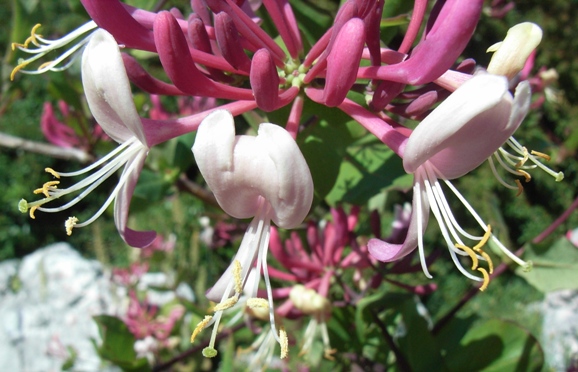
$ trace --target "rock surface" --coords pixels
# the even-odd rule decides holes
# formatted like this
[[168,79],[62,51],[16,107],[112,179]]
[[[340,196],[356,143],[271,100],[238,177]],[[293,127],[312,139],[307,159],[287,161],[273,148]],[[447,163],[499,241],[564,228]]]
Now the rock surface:
[[0,370],[35,372],[60,371],[62,366],[72,353],[77,353],[73,370],[88,371],[102,371],[103,367],[90,339],[99,340],[98,329],[91,317],[98,314],[118,314],[123,300],[114,297],[110,279],[99,262],[85,259],[69,245],[65,243],[58,243],[37,251],[26,257],[22,261],[12,260],[0,263]]

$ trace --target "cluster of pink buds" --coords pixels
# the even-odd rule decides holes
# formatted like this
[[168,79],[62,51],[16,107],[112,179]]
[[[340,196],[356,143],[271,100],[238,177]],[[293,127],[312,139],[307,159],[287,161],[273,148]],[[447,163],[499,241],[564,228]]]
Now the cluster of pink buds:
[[[63,173],[47,168],[52,179],[33,192],[45,197],[32,202],[21,199],[18,209],[34,218],[34,212],[58,212],[70,208],[117,171],[122,171],[118,184],[100,209],[85,221],[73,215],[64,223],[67,233],[91,223],[113,203],[116,228],[126,243],[138,249],[157,244],[155,231],[137,231],[127,227],[130,202],[141,171],[151,148],[181,135],[197,131],[192,151],[197,167],[224,212],[236,219],[253,218],[230,265],[205,296],[216,304],[193,330],[192,342],[205,328],[214,327],[204,355],[211,358],[218,354],[215,344],[221,318],[241,303],[270,322],[266,356],[278,343],[282,359],[288,357],[289,337],[280,318],[312,317],[300,350],[306,352],[319,327],[327,358],[333,353],[325,327],[334,305],[329,288],[344,270],[352,270],[356,288],[342,288],[346,302],[379,283],[365,272],[383,262],[398,262],[397,271],[415,270],[405,258],[417,249],[424,274],[431,279],[428,268],[431,258],[423,238],[432,214],[436,219],[449,255],[460,272],[486,290],[495,266],[487,244],[491,244],[514,262],[529,270],[532,264],[513,254],[450,181],[465,175],[487,161],[499,182],[519,194],[531,179],[530,170],[539,168],[561,182],[563,175],[543,165],[550,156],[526,148],[513,137],[530,109],[533,88],[545,90],[552,78],[545,72],[528,82],[533,56],[543,34],[539,26],[526,22],[512,28],[502,41],[487,47],[493,56],[487,68],[468,58],[457,63],[473,35],[484,8],[484,0],[439,0],[432,5],[426,0],[416,0],[403,38],[396,47],[385,46],[380,39],[385,0],[347,0],[341,4],[329,29],[318,40],[306,41],[289,0],[263,0],[261,10],[274,25],[277,35],[268,35],[249,0],[191,0],[191,13],[176,9],[154,12],[130,6],[118,0],[80,0],[92,20],[69,36],[51,43],[38,35],[36,25],[26,43],[13,45],[26,53],[42,53],[83,38],[61,58],[41,66],[41,70],[56,70],[58,65],[82,52],[82,80],[89,109],[105,133],[120,146],[94,164],[78,172]],[[383,240],[378,229],[373,239],[357,240],[352,232],[363,208],[351,207],[349,216],[341,208],[331,209],[332,220],[321,227],[310,222],[306,229],[307,248],[294,231],[283,244],[274,225],[284,229],[302,228],[314,202],[316,177],[300,147],[305,127],[316,124],[303,115],[305,104],[324,106],[324,110],[349,117],[398,156],[405,172],[413,177],[412,205],[398,211],[392,237]],[[476,223],[476,231],[467,231],[460,224],[444,194],[450,189]],[[166,77],[157,78],[142,65],[131,49],[156,54]],[[149,117],[142,117],[135,105],[132,93],[134,86],[152,96]],[[139,330],[139,318],[156,324],[133,298],[135,332],[144,335],[158,332],[147,328]],[[245,113],[253,119],[256,133],[238,133],[234,118]],[[161,103],[162,96],[178,96],[179,114],[169,114]],[[70,143],[71,134],[54,123],[50,136]],[[498,17],[512,6],[494,0],[491,10]],[[67,188],[59,188],[64,179],[86,174],[86,178]],[[75,199],[58,207],[44,206],[76,192]],[[267,267],[269,247],[273,257],[285,270]],[[38,57],[22,61],[12,72],[31,72],[24,69]],[[270,277],[290,283],[280,288],[272,288]],[[436,286],[411,287],[412,291],[423,294]],[[273,112],[286,114],[280,122],[272,122]],[[259,289],[262,275],[265,289]]]

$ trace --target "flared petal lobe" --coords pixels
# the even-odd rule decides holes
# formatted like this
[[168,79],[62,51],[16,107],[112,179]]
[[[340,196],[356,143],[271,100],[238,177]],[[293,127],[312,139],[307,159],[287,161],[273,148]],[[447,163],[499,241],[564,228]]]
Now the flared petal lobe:
[[282,228],[292,228],[301,223],[309,211],[313,196],[313,184],[309,169],[298,147],[292,137],[282,128],[273,124],[265,123],[260,125],[257,136],[235,136],[234,119],[227,110],[217,110],[205,118],[201,124],[192,150],[200,170],[221,206],[227,213],[236,218],[248,218],[256,215],[263,198],[272,206],[271,219]]
[[[414,186],[414,195],[412,203],[412,211],[411,218],[406,237],[402,244],[394,244],[383,241],[379,239],[370,239],[368,243],[368,249],[371,256],[380,261],[385,262],[390,262],[398,260],[410,253],[418,246],[418,239],[419,235],[423,235],[428,224],[430,207],[428,199],[425,191],[421,185]],[[421,217],[421,223],[417,222]],[[416,179],[414,182],[418,182]]]
[[121,143],[132,137],[137,137],[142,144],[147,145],[141,121],[134,104],[129,81],[127,76],[122,57],[117,44],[112,35],[103,29],[95,31],[83,54],[82,61],[82,80],[89,107],[95,119],[107,134],[117,142]]
[[143,248],[148,246],[153,242],[157,235],[155,231],[137,231],[129,228],[127,225],[130,203],[147,154],[146,152],[139,152],[136,157],[130,160],[126,165],[121,178],[129,171],[128,179],[123,183],[115,200],[114,211],[114,218],[115,224],[119,233],[125,242],[132,247]]
[[404,151],[403,166],[408,173],[414,173],[423,162],[430,161],[448,179],[456,178],[476,168],[503,144],[519,126],[528,109],[530,94],[529,85],[525,83],[519,84],[515,98],[509,93],[507,80],[503,77],[486,74],[475,76],[461,86],[420,123],[410,136]]

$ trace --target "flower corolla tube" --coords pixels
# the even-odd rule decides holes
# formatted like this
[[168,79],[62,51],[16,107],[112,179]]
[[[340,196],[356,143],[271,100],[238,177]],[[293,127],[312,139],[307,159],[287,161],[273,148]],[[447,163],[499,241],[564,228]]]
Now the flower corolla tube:
[[[88,225],[98,218],[114,200],[114,217],[116,226],[122,238],[130,245],[136,247],[146,247],[152,242],[157,234],[153,231],[136,231],[127,227],[128,214],[131,198],[149,149],[141,120],[134,104],[129,82],[119,48],[114,38],[107,31],[100,29],[93,33],[82,56],[82,80],[88,104],[93,116],[108,136],[121,145],[97,162],[77,172],[63,173],[47,168],[46,171],[54,176],[57,180],[47,182],[40,188],[35,190],[34,194],[43,194],[45,198],[30,203],[23,199],[19,203],[20,212],[29,212],[33,219],[35,211],[50,212],[59,212],[72,207],[108,178],[124,167],[118,184],[100,209],[89,219],[79,223],[78,217],[70,217],[65,223],[67,234],[71,235],[72,229]],[[76,184],[64,189],[58,189],[61,178],[80,176],[91,172],[91,174]],[[70,194],[79,193],[74,199],[59,207],[47,208],[42,205]]]
[[[367,247],[374,258],[386,262],[398,260],[418,248],[423,270],[427,277],[432,278],[427,269],[423,243],[423,234],[427,226],[430,208],[437,220],[453,261],[463,274],[474,281],[482,281],[481,291],[487,287],[493,266],[490,256],[482,248],[490,238],[507,256],[520,265],[529,268],[528,264],[509,251],[493,234],[490,226],[486,224],[449,180],[459,177],[473,170],[492,155],[512,134],[519,127],[529,108],[531,93],[528,82],[519,83],[514,96],[508,91],[508,82],[505,77],[485,74],[475,76],[460,87],[419,124],[410,136],[403,153],[403,166],[406,171],[414,175],[412,215],[406,238],[402,244],[393,244],[372,238]],[[485,233],[480,237],[467,233],[459,224],[451,211],[439,181],[446,183],[468,210]],[[473,274],[463,267],[459,255],[470,257],[473,269],[478,275]],[[471,247],[465,244],[461,237],[478,243]],[[488,268],[480,267],[480,261],[486,261]]]
[[[259,126],[258,136],[235,135],[234,118],[227,110],[216,110],[205,118],[200,126],[192,149],[199,169],[223,210],[234,218],[253,218],[245,234],[238,251],[231,264],[222,276],[206,294],[209,299],[217,303],[214,316],[199,323],[193,335],[215,322],[210,345],[202,353],[208,357],[216,355],[214,344],[219,321],[223,311],[235,304],[243,291],[254,299],[247,301],[268,308],[272,330],[276,330],[272,293],[267,267],[267,253],[269,242],[271,220],[281,228],[291,229],[300,225],[309,212],[313,197],[313,182],[308,166],[295,141],[285,129],[274,124],[264,123]],[[246,288],[248,275],[256,260],[257,273],[263,272],[268,299],[256,299],[259,280],[254,281],[253,288]],[[275,337],[281,346],[281,356],[286,355],[287,344],[286,333],[274,331]]]

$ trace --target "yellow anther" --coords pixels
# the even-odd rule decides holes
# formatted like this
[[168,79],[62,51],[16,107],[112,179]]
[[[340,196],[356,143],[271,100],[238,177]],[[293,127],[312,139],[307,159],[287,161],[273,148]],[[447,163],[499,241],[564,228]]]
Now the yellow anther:
[[223,311],[230,308],[235,305],[238,301],[238,296],[236,295],[216,305],[213,310],[214,312]]
[[16,73],[28,65],[28,62],[24,61],[25,62],[22,62],[13,69],[10,75],[10,80],[13,81],[15,77]]
[[69,217],[65,222],[65,226],[67,235],[69,236],[72,234],[72,230],[74,227],[78,222],[79,221],[78,218],[74,217]]
[[267,309],[269,308],[269,304],[267,300],[262,298],[249,298],[246,303],[249,308],[254,309]]
[[41,27],[41,24],[36,24],[31,30],[30,36],[27,38],[23,44],[17,43],[12,43],[12,50],[14,50],[18,47],[27,48],[30,43],[32,43],[37,46],[40,46],[37,40],[37,37],[41,37],[43,35],[37,34],[36,35],[36,31]]
[[532,155],[545,159],[546,161],[550,161],[551,159],[551,157],[547,154],[533,150],[531,152]]
[[233,271],[233,275],[235,287],[235,291],[239,296],[242,292],[242,267],[239,261],[235,260],[233,264],[234,264]]
[[519,179],[516,179],[515,182],[518,188],[518,190],[516,194],[516,198],[517,197],[523,193],[523,189],[524,190],[522,185]]
[[36,69],[39,71],[53,63],[55,61],[48,61],[43,63]]
[[198,334],[205,328],[212,318],[212,316],[208,315],[206,315],[205,318],[198,323],[193,332],[190,339],[190,342],[193,343]]
[[516,172],[519,172],[517,173],[525,178],[525,182],[527,183],[531,181],[531,175],[527,172],[523,170],[519,169],[517,169]]
[[475,270],[478,266],[478,262],[479,264],[478,258],[475,252],[470,248],[464,245],[455,243],[455,247],[461,249],[467,253],[470,257],[472,260],[472,270]]
[[487,225],[487,228],[485,233],[483,237],[480,242],[473,247],[473,250],[477,252],[480,252],[482,247],[485,245],[491,236],[492,232],[491,225]]
[[211,358],[215,357],[218,353],[217,350],[212,347],[209,346],[209,347],[204,348],[202,352],[203,356],[207,358]]
[[332,361],[336,359],[332,356],[338,351],[335,349],[325,349],[324,352],[324,357],[327,359]]
[[50,181],[43,184],[42,188],[34,189],[33,193],[36,194],[44,194],[47,198],[50,197],[50,190],[52,190],[57,189],[57,185],[61,182],[57,181]]
[[480,291],[484,291],[488,286],[490,281],[490,278],[488,273],[485,269],[480,267],[480,268],[476,269],[481,272],[483,276],[483,283],[481,287],[480,288],[479,287]]
[[55,178],[60,179],[60,174],[52,169],[52,168],[47,167],[46,169],[45,167],[45,172],[49,173],[55,177]]
[[280,327],[279,334],[281,351],[280,354],[280,358],[285,360],[288,356],[289,352],[289,345],[287,333],[284,327]]
[[493,263],[489,255],[486,253],[482,251],[481,250],[480,254],[488,263],[489,273],[492,274],[493,272]]
[[528,159],[529,156],[528,151],[526,147],[522,147],[523,151],[523,157],[519,162],[515,164],[515,168],[519,168],[523,166]]
[[30,218],[35,219],[34,212],[35,214],[35,211],[40,207],[38,206],[34,206],[30,208],[29,214]]

